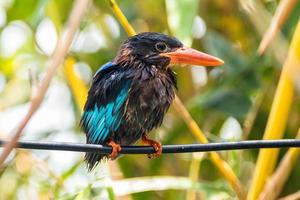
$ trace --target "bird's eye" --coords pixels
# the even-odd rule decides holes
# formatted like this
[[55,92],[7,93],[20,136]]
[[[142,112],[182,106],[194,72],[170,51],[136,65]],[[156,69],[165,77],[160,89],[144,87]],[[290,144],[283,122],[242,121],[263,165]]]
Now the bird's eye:
[[166,44],[162,42],[158,42],[157,44],[156,42],[155,48],[160,52],[165,52],[167,49],[167,45]]

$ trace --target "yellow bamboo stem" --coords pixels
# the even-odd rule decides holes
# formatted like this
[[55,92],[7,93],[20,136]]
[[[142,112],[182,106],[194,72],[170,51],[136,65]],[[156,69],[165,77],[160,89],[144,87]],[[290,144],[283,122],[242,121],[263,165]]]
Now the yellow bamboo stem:
[[88,90],[85,84],[76,74],[74,70],[75,59],[71,57],[68,57],[65,63],[65,69],[64,67],[65,76],[70,87],[76,102],[81,111],[83,111],[84,106],[86,101]]
[[[277,199],[279,195],[291,172],[296,163],[297,163],[300,152],[300,148],[290,148],[280,163],[277,169],[270,179],[268,180],[266,185],[263,191],[259,196],[259,200],[273,200]],[[300,128],[298,131],[297,137],[299,140],[300,136]]]
[[110,4],[111,7],[114,13],[118,20],[121,24],[129,36],[137,35],[136,34],[136,33],[134,29],[132,27],[123,13],[115,1],[116,0],[109,0]]
[[[227,180],[232,186],[236,193],[240,200],[241,199],[245,199],[246,197],[246,193],[242,185],[237,178],[229,164],[223,160],[221,158],[216,152],[211,152],[209,157],[219,170],[221,173]],[[207,139],[197,124],[193,119],[184,105],[177,95],[175,97],[174,103],[174,107],[180,115],[187,125],[190,130],[196,138],[200,143],[208,143]],[[124,15],[119,7],[114,0],[109,0],[111,6],[113,11],[123,27],[129,36],[132,36],[136,34],[136,33]]]
[[[294,95],[294,79],[293,75],[299,73],[300,67],[300,21],[299,21],[295,31],[293,37],[289,50],[288,56],[284,64],[276,92],[267,124],[264,135],[263,139],[278,139],[282,138],[287,121],[288,116]],[[247,200],[256,200],[258,197],[264,185],[266,180],[271,174],[273,170],[276,163],[279,151],[278,149],[261,149],[258,158],[251,186],[248,195]]]

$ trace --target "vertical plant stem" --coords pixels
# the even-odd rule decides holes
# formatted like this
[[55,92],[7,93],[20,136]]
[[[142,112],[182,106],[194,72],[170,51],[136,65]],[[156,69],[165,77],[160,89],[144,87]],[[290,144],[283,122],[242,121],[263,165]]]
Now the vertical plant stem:
[[[215,164],[222,174],[232,186],[236,193],[240,200],[241,199],[245,199],[246,195],[246,193],[242,185],[237,178],[234,173],[230,165],[223,160],[221,158],[216,152],[211,152],[209,155],[214,164]],[[208,143],[207,139],[195,121],[194,121],[182,102],[176,94],[174,102],[174,107],[188,126],[190,130],[199,142],[204,143]],[[136,33],[124,15],[119,7],[114,0],[109,0],[111,6],[117,18],[129,36],[135,35]]]
[[[294,94],[294,79],[293,75],[299,73],[300,69],[300,19],[295,30],[293,37],[289,50],[288,56],[284,64],[278,85],[275,95],[265,131],[263,139],[278,139],[282,138],[285,128],[287,121],[290,108],[293,100]],[[248,200],[256,200],[258,197],[264,185],[266,180],[271,174],[275,166],[278,157],[279,149],[261,149],[260,151],[255,169],[253,178],[248,195]]]
[[[199,172],[201,161],[204,155],[204,153],[202,152],[198,153],[193,153],[192,156],[193,156],[192,159],[190,166],[189,175],[190,180],[193,182],[197,182],[199,176]],[[198,198],[197,197],[197,191],[193,190],[195,189],[191,189],[187,191],[186,200],[193,200],[200,199]],[[201,196],[200,198],[201,199]]]
[[129,36],[137,35],[136,34],[136,33],[134,29],[132,27],[123,13],[119,7],[116,3],[115,0],[109,0],[110,5],[114,13],[118,20],[121,24]]
[[53,55],[50,60],[45,77],[42,81],[38,88],[35,96],[31,100],[29,110],[17,128],[15,135],[11,138],[9,143],[6,144],[0,156],[0,166],[1,166],[9,154],[16,145],[24,129],[31,118],[37,110],[41,104],[48,89],[51,81],[57,69],[63,61],[67,53],[73,39],[76,31],[79,26],[81,20],[89,3],[89,0],[76,0],[72,9],[68,22],[66,26],[65,33],[60,36],[60,37]]
[[247,114],[243,124],[243,138],[244,140],[248,139],[249,136],[253,127],[254,123],[260,108],[262,104],[264,99],[270,88],[270,83],[268,83],[268,85],[261,90],[259,91],[254,100],[254,102],[252,106]]
[[[259,196],[259,200],[273,200],[277,199],[292,170],[296,163],[297,163],[300,152],[300,148],[290,148],[280,163],[277,169],[270,179],[268,179],[267,183],[263,191]],[[300,130],[299,128],[298,133],[296,138],[299,139],[300,137]]]
[[79,107],[80,111],[84,111],[83,110],[87,96],[88,91],[86,86],[84,82],[76,75],[74,69],[75,59],[71,57],[68,57],[65,63],[65,65],[64,70],[67,81],[70,87],[78,107]]

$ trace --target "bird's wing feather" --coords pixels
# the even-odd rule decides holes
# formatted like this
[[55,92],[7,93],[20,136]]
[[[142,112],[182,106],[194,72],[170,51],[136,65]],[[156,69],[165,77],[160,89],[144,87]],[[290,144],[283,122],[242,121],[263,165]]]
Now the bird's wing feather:
[[131,84],[131,80],[126,78],[125,73],[119,72],[118,67],[111,63],[107,63],[97,71],[96,75],[94,76],[93,83],[89,92],[87,103],[86,102],[84,113],[81,120],[81,124],[83,128],[87,135],[87,142],[90,143],[102,144],[109,138],[112,133],[118,129],[122,121],[122,117],[124,110],[124,106],[123,106],[126,101]]

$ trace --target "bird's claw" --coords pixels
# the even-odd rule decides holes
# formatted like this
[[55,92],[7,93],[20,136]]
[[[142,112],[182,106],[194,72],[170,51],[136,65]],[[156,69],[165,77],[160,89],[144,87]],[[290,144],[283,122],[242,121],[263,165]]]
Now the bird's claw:
[[121,150],[121,146],[113,141],[113,140],[110,139],[107,143],[107,145],[111,146],[112,147],[112,151],[109,155],[109,157],[108,155],[109,159],[114,160],[118,157],[118,155]]
[[150,145],[154,148],[155,152],[156,153],[148,154],[148,158],[150,159],[159,157],[162,153],[162,146],[160,142],[158,141],[153,140],[149,139],[146,135],[143,135],[142,139],[143,143],[148,144],[146,145]]
[[150,145],[154,148],[155,152],[156,153],[150,154],[147,155],[149,159],[155,158],[159,157],[162,153],[162,146],[160,142],[154,141],[152,141],[154,142]]

